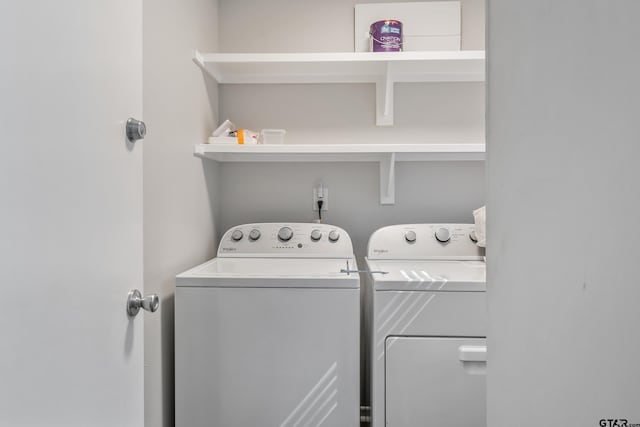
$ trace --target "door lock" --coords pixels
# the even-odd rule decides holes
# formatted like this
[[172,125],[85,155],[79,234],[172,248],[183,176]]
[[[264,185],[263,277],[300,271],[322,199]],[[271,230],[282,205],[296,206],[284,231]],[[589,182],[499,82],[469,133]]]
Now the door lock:
[[146,135],[146,126],[144,122],[137,120],[133,118],[129,118],[126,123],[126,132],[127,138],[129,142],[133,143],[140,139],[143,139]]

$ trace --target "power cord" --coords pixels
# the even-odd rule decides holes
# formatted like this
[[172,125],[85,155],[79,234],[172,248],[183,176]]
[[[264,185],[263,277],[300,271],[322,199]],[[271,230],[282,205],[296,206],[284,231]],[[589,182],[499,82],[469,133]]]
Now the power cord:
[[320,223],[322,219],[321,213],[324,201],[322,200],[317,200],[318,212],[319,218]]

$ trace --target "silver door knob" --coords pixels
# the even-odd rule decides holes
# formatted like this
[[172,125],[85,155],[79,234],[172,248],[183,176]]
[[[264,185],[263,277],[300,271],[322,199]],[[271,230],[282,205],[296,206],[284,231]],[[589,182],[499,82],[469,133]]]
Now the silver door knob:
[[136,289],[129,291],[127,302],[127,311],[130,316],[136,316],[141,308],[147,311],[151,312],[155,312],[159,307],[159,299],[158,295],[154,294],[147,296],[143,298],[141,292]]
[[144,122],[137,120],[133,118],[129,118],[126,123],[126,133],[128,141],[133,143],[140,139],[143,139],[146,135],[146,126]]

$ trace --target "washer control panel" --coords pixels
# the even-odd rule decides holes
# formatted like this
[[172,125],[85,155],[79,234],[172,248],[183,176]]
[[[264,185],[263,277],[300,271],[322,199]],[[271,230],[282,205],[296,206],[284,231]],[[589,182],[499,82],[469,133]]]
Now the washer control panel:
[[484,249],[476,246],[475,229],[474,224],[406,224],[404,225],[395,225],[381,228],[374,232],[369,239],[367,254],[368,259],[481,259],[484,255]]
[[294,257],[307,258],[311,257],[332,258],[353,258],[353,249],[351,240],[348,234],[341,228],[325,224],[291,223],[257,223],[236,226],[228,230],[221,239],[218,251],[218,257]]

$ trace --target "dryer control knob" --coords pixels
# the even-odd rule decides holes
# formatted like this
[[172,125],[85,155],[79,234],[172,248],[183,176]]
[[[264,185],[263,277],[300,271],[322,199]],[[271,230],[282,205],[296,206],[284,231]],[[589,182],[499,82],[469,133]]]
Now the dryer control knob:
[[253,229],[250,231],[249,238],[251,241],[255,241],[259,239],[261,236],[261,232],[257,229]]
[[415,243],[416,239],[416,233],[413,231],[407,231],[404,236],[406,241],[410,243]]
[[291,240],[293,236],[293,230],[289,227],[281,227],[278,233],[278,239],[284,242]]
[[320,230],[316,229],[315,229],[313,230],[312,231],[310,237],[312,241],[319,241],[322,237],[322,233]]
[[232,233],[231,237],[233,241],[240,241],[243,237],[243,232],[240,230],[234,230]]
[[451,238],[451,234],[450,230],[446,227],[440,227],[436,229],[435,233],[435,237],[439,242],[444,243],[448,242]]
[[338,241],[340,237],[340,233],[338,231],[334,230],[332,230],[329,234],[329,236],[328,237],[331,242],[336,242]]

